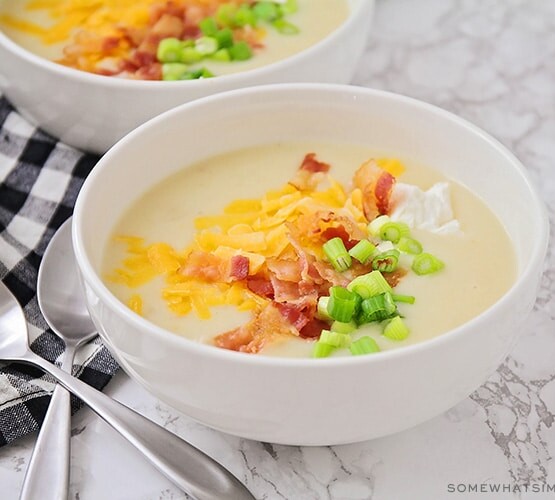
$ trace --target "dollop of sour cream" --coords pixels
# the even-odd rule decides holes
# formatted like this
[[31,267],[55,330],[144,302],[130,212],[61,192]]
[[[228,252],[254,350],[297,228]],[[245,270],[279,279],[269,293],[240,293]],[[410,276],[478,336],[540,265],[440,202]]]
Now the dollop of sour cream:
[[449,182],[438,182],[425,191],[414,185],[402,183],[396,183],[390,200],[392,208],[390,215],[391,220],[405,222],[410,228],[423,229],[439,234],[450,234],[460,232],[460,223],[454,216],[450,196]]

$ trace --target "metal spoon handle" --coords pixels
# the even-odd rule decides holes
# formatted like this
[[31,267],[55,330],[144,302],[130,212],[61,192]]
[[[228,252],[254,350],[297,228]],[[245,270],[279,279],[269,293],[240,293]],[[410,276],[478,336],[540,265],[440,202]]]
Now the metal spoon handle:
[[170,480],[180,488],[198,500],[253,500],[254,498],[240,481],[221,465],[198,449],[175,435],[129,408],[79,380],[67,374],[41,357],[31,352],[22,356],[21,361],[37,366],[51,375],[62,385],[78,397],[138,449],[142,452],[151,463]]
[[[44,420],[39,433],[25,476],[22,490],[20,496],[20,500],[35,500],[39,498],[43,500],[55,500],[66,499],[68,495],[69,480],[70,436],[71,421],[70,394],[62,385],[56,385]],[[62,369],[68,373],[71,369],[75,353],[75,347],[67,344],[62,363]]]

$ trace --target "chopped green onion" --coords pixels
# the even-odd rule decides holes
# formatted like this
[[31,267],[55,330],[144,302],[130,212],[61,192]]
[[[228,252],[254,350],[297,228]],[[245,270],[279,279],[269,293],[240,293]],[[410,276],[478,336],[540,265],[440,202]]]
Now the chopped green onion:
[[400,341],[406,339],[409,334],[409,329],[405,324],[401,317],[397,316],[392,319],[388,322],[384,328],[383,333],[384,336],[392,340]]
[[322,358],[327,357],[333,352],[334,348],[332,345],[317,341],[314,345],[313,352],[313,357],[318,358]]
[[382,321],[398,314],[396,305],[392,298],[392,294],[386,291],[385,293],[365,299],[361,302],[360,313],[357,318],[358,324],[363,324],[378,321]]
[[324,253],[330,262],[337,271],[346,271],[351,265],[352,261],[350,256],[346,249],[342,239],[338,236],[327,241],[323,246]]
[[231,26],[233,23],[235,14],[237,9],[235,5],[229,4],[223,4],[216,10],[215,18],[218,24],[222,26]]
[[233,44],[229,49],[230,55],[233,60],[242,61],[250,59],[252,56],[252,50],[250,46],[247,42],[243,41],[238,42]]
[[389,221],[382,224],[379,230],[379,235],[382,240],[392,241],[390,242],[397,243],[404,236],[408,236],[410,233],[410,228],[406,223],[402,222],[395,222]]
[[348,334],[356,330],[357,329],[357,325],[354,321],[346,322],[334,321],[331,326],[331,330],[340,333],[344,334]]
[[203,55],[197,51],[195,47],[183,47],[181,53],[180,62],[184,63],[191,64],[198,62],[203,58]]
[[368,224],[368,230],[371,236],[378,236],[380,232],[382,225],[390,221],[390,217],[387,215],[381,215],[376,218]]
[[243,27],[247,25],[254,27],[257,19],[255,14],[251,8],[246,4],[242,4],[237,10],[233,18],[233,24],[236,26]]
[[279,11],[280,11],[282,15],[289,15],[294,13],[298,11],[298,5],[297,0],[286,0],[286,1],[280,4],[279,7]]
[[289,22],[284,19],[280,18],[272,22],[272,26],[280,33],[286,35],[294,35],[300,32],[299,28],[295,25]]
[[330,288],[330,297],[328,303],[327,311],[330,317],[336,321],[347,322],[351,321],[357,309],[360,300],[356,294],[340,286],[334,286]]
[[363,239],[358,242],[355,246],[351,248],[348,252],[350,255],[364,265],[368,259],[374,252],[376,248],[369,240]]
[[219,29],[216,20],[212,17],[207,17],[199,22],[199,27],[204,36],[215,36]]
[[183,48],[182,41],[176,38],[165,38],[160,41],[157,50],[157,58],[159,62],[164,63],[171,63],[180,62],[181,55]]
[[218,49],[219,45],[217,39],[213,37],[203,36],[195,40],[195,48],[198,53],[204,56],[214,54]]
[[380,271],[372,271],[372,272],[357,277],[348,284],[347,289],[355,293],[364,299],[385,292],[391,292],[391,287],[382,275]]
[[328,312],[328,305],[330,298],[329,296],[322,296],[318,298],[317,309],[316,315],[318,319],[323,320],[330,320],[332,319]]
[[400,251],[411,254],[415,255],[419,254],[424,250],[420,242],[410,237],[406,236],[402,236],[398,242],[397,247]]
[[393,299],[395,302],[402,303],[414,304],[415,300],[415,296],[396,294],[392,294]]
[[346,334],[328,330],[322,330],[321,335],[318,342],[319,342],[331,345],[335,347],[344,348],[349,347],[351,343],[351,339],[349,335]]
[[398,262],[400,254],[398,250],[394,249],[388,251],[380,253],[372,258],[372,268],[379,271],[384,272],[391,272],[396,270],[398,266]]
[[165,81],[173,81],[180,80],[183,75],[188,71],[188,67],[186,64],[178,63],[163,63],[162,66],[162,79]]
[[428,253],[422,253],[415,256],[411,267],[414,272],[419,275],[424,275],[433,273],[443,269],[444,263],[436,257]]
[[350,350],[353,355],[363,355],[375,353],[381,351],[378,345],[374,339],[368,336],[364,336],[353,342],[350,347]]
[[275,2],[266,1],[262,1],[256,3],[253,8],[253,11],[257,18],[267,22],[273,21],[280,16],[280,12],[278,7]]
[[231,55],[229,54],[229,50],[225,48],[223,48],[218,50],[213,54],[211,55],[211,59],[215,61],[222,62],[227,62],[231,61]]
[[220,30],[214,34],[214,38],[217,40],[219,48],[228,48],[232,47],[234,42],[233,39],[233,34],[232,30],[228,28],[225,28]]
[[184,80],[189,80],[196,79],[209,78],[214,76],[215,75],[206,68],[200,68],[186,73],[179,79]]

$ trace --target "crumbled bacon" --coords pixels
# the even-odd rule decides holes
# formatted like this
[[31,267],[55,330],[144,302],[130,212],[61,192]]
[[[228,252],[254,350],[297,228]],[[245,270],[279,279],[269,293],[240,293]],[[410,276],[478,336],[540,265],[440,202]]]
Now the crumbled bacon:
[[229,274],[232,279],[238,281],[246,279],[249,273],[250,262],[248,258],[244,256],[240,255],[233,255],[230,260],[230,267]]
[[370,221],[382,214],[387,214],[389,210],[389,201],[395,181],[393,176],[378,166],[374,160],[370,160],[361,165],[354,175],[354,185],[362,191],[363,197],[363,208],[366,218]]
[[321,172],[327,173],[330,169],[330,165],[326,163],[320,161],[316,159],[316,153],[309,153],[305,155],[305,156],[300,167],[301,170],[304,170],[312,173]]
[[184,265],[179,269],[179,273],[185,276],[199,278],[209,282],[215,282],[222,279],[222,269],[223,263],[220,258],[208,252],[194,251],[188,257]]
[[215,339],[215,345],[223,348],[242,352],[253,353],[257,353],[267,344],[277,337],[283,335],[293,335],[298,336],[298,332],[284,317],[274,305],[269,304],[251,320],[245,324],[235,329],[217,336]]
[[247,281],[247,287],[254,293],[262,297],[270,299],[274,299],[274,289],[271,282],[268,278],[256,275],[254,276],[249,276],[246,281]]
[[316,300],[304,300],[303,302],[298,304],[286,303],[276,303],[275,306],[287,321],[296,328],[296,330],[300,332],[314,317],[316,310]]
[[326,228],[322,233],[323,239],[327,241],[336,237],[340,237],[348,251],[355,246],[360,240],[355,239],[351,239],[350,235],[343,226],[339,225],[340,226]]
[[386,272],[382,273],[384,277],[390,286],[393,288],[397,286],[401,280],[407,273],[406,269],[399,268],[392,272]]
[[320,320],[317,318],[312,318],[299,332],[301,338],[308,338],[315,339],[320,337],[322,330],[329,328],[329,324],[324,321]]

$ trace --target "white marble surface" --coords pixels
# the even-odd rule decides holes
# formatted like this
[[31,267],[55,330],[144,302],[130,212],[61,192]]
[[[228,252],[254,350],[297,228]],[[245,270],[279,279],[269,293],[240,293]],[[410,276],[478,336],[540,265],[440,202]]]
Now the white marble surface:
[[[516,349],[494,375],[468,399],[446,413],[418,427],[396,435],[369,442],[336,447],[308,448],[277,446],[243,440],[207,429],[159,402],[121,373],[111,384],[107,391],[206,451],[244,480],[258,499],[417,500],[481,498],[539,500],[555,498],[555,284],[555,257],[552,250],[555,230],[552,225],[551,247],[537,303]],[[551,0],[378,0],[373,32],[354,83],[399,92],[430,102],[455,112],[477,124],[508,146],[526,165],[547,204],[553,225],[555,221],[555,2]],[[82,500],[163,500],[187,498],[150,467],[116,434],[85,408],[73,418],[71,498]],[[0,449],[0,499],[17,499],[34,440],[32,436]],[[498,484],[499,493],[488,492]],[[470,491],[476,485],[480,492]]]

